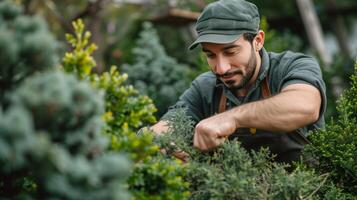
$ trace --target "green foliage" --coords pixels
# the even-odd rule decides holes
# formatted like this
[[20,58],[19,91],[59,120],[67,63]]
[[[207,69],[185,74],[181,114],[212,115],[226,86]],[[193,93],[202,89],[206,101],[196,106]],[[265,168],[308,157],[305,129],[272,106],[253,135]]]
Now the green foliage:
[[[36,75],[28,81],[26,80],[23,85],[14,92],[11,97],[13,103],[20,105],[31,112],[35,129],[41,131],[47,131],[52,141],[58,142],[66,146],[72,154],[82,154],[86,155],[93,152],[89,152],[98,149],[102,149],[103,143],[103,137],[98,134],[102,126],[102,122],[100,118],[104,111],[103,95],[93,91],[90,85],[84,82],[79,82],[73,76],[65,77],[61,72],[56,72],[43,75]],[[91,142],[97,142],[97,144],[91,144]]]
[[105,113],[103,117],[107,125],[104,131],[111,139],[111,147],[113,150],[124,151],[130,154],[133,159],[139,160],[157,151],[158,147],[152,144],[152,135],[148,133],[140,136],[135,135],[140,127],[156,122],[156,119],[153,114],[156,110],[151,100],[147,96],[139,95],[138,91],[129,85],[124,85],[128,77],[126,74],[120,74],[114,65],[109,72],[106,72],[101,75],[90,73],[95,66],[95,61],[91,55],[96,48],[95,44],[89,44],[90,33],[84,30],[84,25],[82,19],[72,23],[75,30],[75,35],[67,34],[67,38],[74,49],[72,52],[66,53],[63,62],[63,68],[68,72],[74,73],[78,78],[87,80],[91,82],[93,86],[105,92]]
[[170,200],[185,199],[189,196],[188,187],[188,183],[183,181],[182,178],[186,173],[185,166],[180,163],[180,161],[176,160],[168,159],[162,156],[158,155],[151,159],[147,159],[137,164],[136,169],[133,173],[129,180],[130,190],[133,194],[137,200],[157,200],[161,199]]
[[285,51],[287,50],[296,51],[300,51],[302,48],[302,43],[301,39],[297,36],[291,33],[292,32],[284,31],[283,33],[279,33],[279,32],[273,29],[269,29],[269,25],[268,25],[266,17],[263,16],[261,19],[260,28],[261,29],[265,32],[265,41],[264,46],[268,51],[279,52]]
[[249,153],[240,146],[239,142],[235,141],[226,141],[220,148],[204,153],[200,152],[192,147],[193,131],[193,122],[186,118],[183,110],[177,110],[177,112],[165,119],[169,121],[169,131],[161,136],[156,138],[156,142],[170,153],[174,151],[182,150],[190,155],[187,171],[184,179],[190,183],[190,199],[308,199],[312,198],[324,183],[327,175],[318,176],[311,170],[306,170],[298,167],[290,173],[285,170],[285,166],[272,162],[272,159],[267,149],[262,149],[258,152]]
[[156,120],[153,114],[156,110],[151,100],[146,96],[140,96],[137,91],[131,85],[123,85],[127,78],[127,74],[121,75],[113,66],[110,71],[104,73],[100,76],[96,75],[92,75],[91,80],[95,87],[102,89],[106,92],[105,98],[106,102],[106,113],[104,116],[107,126],[106,133],[111,136],[112,149],[123,151],[130,153],[133,159],[138,160],[142,159],[158,150],[157,146],[152,144],[152,134],[148,133],[137,136],[136,131],[141,127],[156,121]]
[[9,1],[0,1],[0,47],[1,51],[0,58],[1,67],[0,74],[0,100],[5,107],[6,105],[7,92],[14,88],[27,77],[37,71],[42,70],[53,69],[57,64],[57,58],[56,51],[58,44],[48,31],[46,24],[43,19],[37,16],[25,16],[21,15],[23,9],[14,5]]
[[136,41],[136,46],[133,50],[134,60],[134,64],[126,64],[122,66],[123,71],[129,74],[129,82],[133,84],[141,93],[146,94],[152,98],[159,111],[158,114],[160,116],[166,112],[167,108],[177,100],[179,96],[189,84],[189,71],[187,66],[180,64],[178,64],[176,60],[168,56],[160,43],[156,32],[150,23],[144,23],[144,29],[140,34],[140,38]]
[[[344,92],[337,103],[337,108],[339,115],[337,119],[326,126],[325,130],[321,130],[311,135],[310,139],[311,139],[313,145],[309,146],[306,150],[306,154],[317,160],[317,162],[312,166],[322,172],[331,172],[331,177],[335,184],[342,188],[343,190],[351,193],[357,197],[357,125],[356,127],[357,121],[357,77],[355,73],[351,78],[351,88],[350,88]],[[355,70],[357,70],[357,63],[355,66]]]
[[[89,37],[82,37],[84,28],[76,28],[76,36],[67,36],[71,41],[72,46],[78,50],[66,54],[63,64],[64,68],[69,72],[75,73],[77,77],[89,80],[93,86],[102,90],[105,92],[105,114],[102,116],[107,125],[102,132],[111,138],[111,150],[125,152],[129,154],[136,162],[133,169],[133,173],[128,182],[128,186],[133,195],[134,199],[185,199],[187,196],[187,184],[180,178],[184,172],[184,168],[179,165],[176,161],[166,160],[158,155],[158,146],[152,143],[153,135],[148,129],[142,129],[141,134],[137,135],[136,133],[140,127],[156,122],[156,120],[153,114],[156,110],[151,100],[147,96],[139,95],[139,92],[130,85],[125,85],[128,76],[125,74],[120,74],[114,66],[109,71],[102,74],[103,75],[90,74],[90,68],[94,67],[95,63],[91,62],[81,62],[83,59],[88,61],[92,59],[91,54],[93,52],[88,50],[88,41]],[[74,23],[76,27],[83,27],[82,21],[77,21]],[[86,33],[83,35],[90,35]],[[85,70],[80,68],[87,68]]]
[[[45,74],[39,74],[27,79],[13,92],[10,107],[0,115],[0,162],[1,166],[0,171],[1,180],[0,189],[1,193],[10,198],[22,195],[37,199],[57,198],[62,199],[129,199],[123,184],[129,172],[130,163],[124,157],[117,154],[103,154],[107,146],[106,140],[100,131],[103,124],[99,121],[104,109],[102,97],[86,83],[77,81],[73,76],[65,75],[59,71]],[[21,187],[28,181],[34,185],[33,191],[28,193]],[[26,175],[30,180],[23,179]]]
[[129,199],[128,190],[124,187],[126,179],[130,174],[131,163],[124,156],[117,153],[106,153],[108,142],[101,132],[103,125],[101,118],[104,113],[103,95],[86,82],[79,81],[72,75],[66,75],[62,72],[56,71],[41,73],[36,71],[54,68],[56,61],[55,49],[56,43],[48,32],[45,23],[41,18],[22,15],[21,9],[13,5],[8,1],[0,1],[0,34],[5,35],[0,40],[0,52],[6,52],[0,56],[2,65],[1,72],[1,85],[6,93],[6,99],[2,96],[0,103],[0,113],[0,188],[1,198],[12,199]]
[[338,118],[337,105],[337,100],[344,89],[350,88],[349,77],[354,73],[354,61],[339,54],[333,56],[333,61],[330,67],[323,67],[321,68],[323,75],[324,81],[326,85],[326,88],[329,88],[326,93],[327,97],[327,107],[325,115],[325,119]]
[[66,72],[70,72],[76,74],[78,78],[82,79],[86,76],[90,75],[92,68],[95,67],[96,63],[93,57],[90,56],[97,47],[94,43],[89,45],[89,39],[91,35],[89,31],[84,32],[84,24],[80,18],[77,22],[73,22],[72,24],[74,28],[75,34],[76,35],[66,34],[66,39],[71,45],[74,49],[70,52],[65,53],[63,60],[63,65]]

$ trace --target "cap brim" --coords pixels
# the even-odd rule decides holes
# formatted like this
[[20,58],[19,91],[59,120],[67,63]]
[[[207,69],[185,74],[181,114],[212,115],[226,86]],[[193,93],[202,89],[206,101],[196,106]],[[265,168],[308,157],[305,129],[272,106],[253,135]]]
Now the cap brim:
[[225,44],[234,42],[242,36],[242,34],[232,35],[213,34],[212,34],[207,34],[199,36],[189,47],[189,50],[191,50],[197,47],[198,44],[203,43],[210,43]]

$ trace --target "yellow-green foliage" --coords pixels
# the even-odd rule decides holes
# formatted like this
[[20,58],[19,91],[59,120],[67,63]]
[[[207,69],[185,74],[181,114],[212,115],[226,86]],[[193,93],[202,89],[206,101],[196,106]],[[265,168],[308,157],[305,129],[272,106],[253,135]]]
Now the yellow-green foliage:
[[139,127],[155,122],[156,120],[153,114],[156,110],[151,100],[146,96],[140,96],[137,91],[131,85],[123,85],[127,78],[127,74],[121,75],[113,66],[110,71],[104,73],[100,76],[96,75],[91,75],[91,81],[95,87],[103,89],[106,93],[105,97],[106,103],[106,113],[103,117],[107,124],[106,133],[110,135],[111,139],[112,149],[129,152],[134,159],[139,160],[157,151],[158,147],[152,144],[152,134],[147,133],[137,136],[136,133]]
[[111,138],[111,149],[129,152],[134,159],[140,159],[157,151],[158,149],[156,145],[152,145],[152,138],[151,134],[144,134],[138,137],[135,132],[142,126],[154,123],[156,119],[153,114],[156,110],[151,99],[146,96],[139,95],[138,91],[129,85],[125,85],[125,82],[128,78],[126,74],[120,74],[116,67],[112,66],[109,72],[106,72],[100,75],[91,73],[92,69],[96,65],[95,61],[91,55],[96,48],[95,44],[89,44],[90,33],[88,31],[84,32],[84,25],[82,20],[78,20],[72,23],[75,31],[75,35],[67,34],[66,36],[74,51],[66,53],[63,59],[63,67],[66,72],[74,73],[79,79],[86,79],[91,82],[94,87],[104,90],[105,94],[105,113],[103,117],[107,125],[104,132]]
[[128,182],[130,186],[129,190],[131,191],[136,200],[172,200],[187,199],[190,194],[188,190],[189,183],[184,181],[183,178],[187,172],[187,165],[183,165],[180,160],[171,160],[159,155],[158,155],[150,159],[146,159],[136,165],[136,169],[133,173]]
[[66,72],[74,73],[79,77],[77,78],[83,79],[84,77],[89,75],[93,67],[97,64],[91,55],[97,47],[94,43],[89,45],[89,39],[91,35],[89,31],[84,32],[84,25],[80,18],[77,22],[73,22],[72,24],[74,28],[75,34],[76,35],[66,34],[66,38],[73,48],[72,52],[67,52],[63,59],[63,66]]
[[111,140],[111,150],[128,152],[135,161],[133,173],[128,182],[129,189],[135,199],[153,199],[157,200],[178,199],[187,199],[188,195],[188,184],[181,178],[185,173],[184,167],[175,160],[170,159],[160,156],[157,145],[153,144],[153,135],[148,129],[144,129],[137,135],[136,133],[140,127],[154,123],[156,119],[153,114],[157,111],[151,99],[146,96],[140,95],[136,89],[129,85],[124,84],[128,77],[126,74],[120,74],[115,65],[107,72],[100,75],[95,74],[91,74],[91,69],[96,66],[91,54],[96,47],[88,42],[90,35],[88,32],[84,33],[84,26],[82,20],[74,21],[75,35],[66,35],[74,49],[73,52],[66,54],[63,60],[63,68],[68,72],[74,73],[81,79],[86,79],[95,87],[101,89],[105,92],[105,113],[102,117],[106,123],[106,127],[103,130],[104,134],[108,135]]

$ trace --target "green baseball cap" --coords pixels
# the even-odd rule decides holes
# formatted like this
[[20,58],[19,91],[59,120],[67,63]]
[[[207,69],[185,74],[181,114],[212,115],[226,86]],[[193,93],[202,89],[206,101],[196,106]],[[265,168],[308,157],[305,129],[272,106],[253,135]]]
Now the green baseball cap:
[[204,42],[211,43],[224,44],[233,42],[241,37],[245,33],[257,33],[259,29],[259,25],[260,21],[259,13],[257,7],[253,4],[243,0],[220,0],[207,5],[201,14],[197,21],[196,26],[196,30],[198,34],[198,38],[191,44],[189,48],[190,50],[194,49],[197,45]]

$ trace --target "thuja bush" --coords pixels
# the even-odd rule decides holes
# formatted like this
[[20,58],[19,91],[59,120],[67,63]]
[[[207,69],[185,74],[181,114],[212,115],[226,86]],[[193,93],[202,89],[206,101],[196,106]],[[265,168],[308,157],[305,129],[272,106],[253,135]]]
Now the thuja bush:
[[120,74],[116,67],[112,65],[111,70],[100,75],[91,72],[96,65],[95,61],[91,55],[96,48],[96,44],[89,44],[90,32],[84,30],[84,24],[80,19],[72,24],[75,31],[75,35],[67,34],[66,36],[73,49],[71,52],[67,52],[63,59],[63,68],[66,72],[75,74],[79,79],[83,79],[88,81],[95,87],[103,91],[105,100],[105,113],[103,116],[106,126],[104,131],[111,139],[111,149],[124,151],[130,154],[133,159],[139,160],[157,151],[158,147],[152,144],[152,135],[148,133],[137,136],[136,133],[140,127],[147,125],[156,121],[153,113],[157,110],[148,96],[140,95],[133,86],[124,84],[128,77],[126,74]]
[[180,95],[189,84],[189,68],[185,65],[177,63],[177,61],[167,55],[164,48],[160,43],[158,35],[156,31],[149,22],[143,24],[143,30],[140,34],[139,38],[136,43],[136,46],[133,50],[134,63],[130,64],[124,64],[122,67],[123,71],[129,74],[129,82],[142,93],[151,97],[158,109],[158,115],[160,116],[165,113],[167,108],[175,103]]
[[41,74],[39,70],[54,67],[56,55],[52,49],[55,42],[46,30],[41,18],[23,15],[20,8],[13,5],[8,1],[1,1],[0,6],[0,34],[4,34],[10,42],[8,46],[3,44],[7,42],[1,37],[0,52],[8,52],[1,55],[1,81],[6,84],[6,98],[0,98],[0,108],[0,188],[1,198],[8,199],[129,199],[128,191],[124,186],[126,179],[130,173],[131,163],[123,156],[114,152],[107,153],[108,142],[101,132],[103,125],[101,118],[104,113],[104,106],[103,95],[86,82],[77,80],[75,76],[52,70]]
[[[329,123],[324,130],[320,130],[310,136],[312,144],[307,147],[305,153],[309,159],[315,162],[311,162],[312,166],[322,173],[326,172],[330,172],[332,181],[345,192],[349,192],[357,199],[357,121],[357,76],[355,72],[351,77],[351,87],[343,93],[337,102],[338,117]],[[357,63],[355,66],[355,70],[357,70]]]
[[46,24],[43,19],[37,16],[26,16],[22,15],[22,8],[14,5],[8,0],[0,1],[0,50],[1,48],[0,59],[1,66],[0,75],[0,101],[4,104],[6,104],[5,100],[7,92],[14,88],[28,76],[40,70],[53,69],[58,62],[57,56],[55,52],[57,48],[57,43],[48,30]]
[[73,23],[75,31],[75,35],[67,35],[67,38],[74,50],[65,54],[63,61],[63,67],[68,73],[73,73],[80,79],[88,80],[95,87],[100,89],[105,92],[105,113],[102,117],[106,123],[106,125],[102,132],[111,138],[111,146],[110,151],[119,151],[128,153],[135,162],[133,169],[133,173],[128,180],[127,185],[134,199],[153,199],[157,200],[164,199],[186,199],[188,195],[187,189],[188,185],[181,177],[184,173],[184,167],[171,158],[170,159],[160,156],[158,145],[153,144],[153,134],[147,129],[142,129],[138,135],[136,133],[140,127],[157,121],[153,114],[156,110],[150,98],[140,94],[134,87],[124,83],[128,77],[126,74],[120,74],[114,65],[109,71],[99,75],[91,73],[92,69],[96,65],[94,60],[91,55],[96,48],[94,44],[89,44],[90,33],[84,31],[84,26],[83,21],[79,20]]
[[249,153],[241,147],[239,141],[227,141],[220,147],[214,150],[207,152],[200,152],[192,147],[193,131],[193,122],[185,116],[184,110],[178,110],[175,114],[168,117],[169,125],[169,129],[167,133],[154,139],[163,148],[167,150],[167,157],[171,153],[177,151],[185,151],[189,156],[187,168],[187,172],[183,178],[190,184],[190,199],[290,199],[311,199],[315,197],[316,193],[326,181],[328,174],[318,175],[312,170],[308,170],[298,167],[290,173],[285,170],[286,166],[272,162],[272,158],[267,149],[262,149],[257,152],[253,152]]
[[[100,132],[102,125],[100,118],[103,112],[103,101],[100,94],[92,89],[90,85],[79,81],[74,77],[58,72],[52,72],[44,74],[39,74],[27,79],[11,95],[11,106],[1,114],[0,133],[0,147],[1,180],[0,189],[2,194],[10,198],[25,196],[37,199],[57,198],[62,199],[128,199],[128,195],[123,185],[129,172],[130,163],[124,157],[117,154],[104,154],[107,144],[106,139]],[[32,182],[33,187],[27,191],[23,189],[26,181]]]

